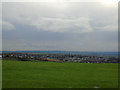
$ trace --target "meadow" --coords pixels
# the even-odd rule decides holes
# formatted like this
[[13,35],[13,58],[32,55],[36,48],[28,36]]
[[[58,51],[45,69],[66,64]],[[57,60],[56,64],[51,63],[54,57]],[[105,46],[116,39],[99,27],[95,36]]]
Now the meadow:
[[109,63],[107,64],[102,63],[104,64],[82,63],[65,63],[47,62],[35,62],[21,61],[17,61],[3,60],[2,63],[2,87],[5,88],[117,88],[118,86],[118,64]]

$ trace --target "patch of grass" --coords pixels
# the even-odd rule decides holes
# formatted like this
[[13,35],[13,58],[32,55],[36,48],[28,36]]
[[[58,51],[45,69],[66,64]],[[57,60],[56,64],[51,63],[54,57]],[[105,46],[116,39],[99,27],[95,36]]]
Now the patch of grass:
[[33,53],[31,54],[40,55],[48,55],[48,53]]
[[2,66],[3,71],[2,72],[3,78],[2,78],[3,80],[2,85],[3,83],[3,88],[92,88],[96,87],[103,88],[117,88],[118,86],[118,64],[111,64],[113,63],[105,64],[100,64],[82,63],[64,63],[46,62],[29,62],[15,61],[11,61],[3,60],[3,68]]

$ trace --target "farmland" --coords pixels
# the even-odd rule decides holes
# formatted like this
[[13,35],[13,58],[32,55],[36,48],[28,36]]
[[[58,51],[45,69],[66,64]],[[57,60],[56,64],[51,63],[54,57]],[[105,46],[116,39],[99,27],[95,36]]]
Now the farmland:
[[100,64],[94,63],[67,63],[49,62],[34,62],[26,61],[28,62],[23,61],[19,61],[3,60],[2,63],[3,65],[2,70],[3,68],[2,74],[3,78],[1,79],[3,80],[2,82],[3,88],[97,88],[117,88],[118,86],[118,64],[116,63],[109,63],[103,64],[105,63]]

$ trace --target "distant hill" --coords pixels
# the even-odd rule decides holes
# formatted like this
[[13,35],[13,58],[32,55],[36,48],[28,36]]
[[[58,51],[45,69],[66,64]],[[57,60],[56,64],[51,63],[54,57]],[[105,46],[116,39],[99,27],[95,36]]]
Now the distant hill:
[[4,52],[9,52],[7,53],[12,52],[16,52],[20,53],[18,52],[27,53],[43,53],[56,54],[70,54],[83,55],[88,55],[101,56],[118,56],[118,52],[88,52],[74,51],[1,51]]

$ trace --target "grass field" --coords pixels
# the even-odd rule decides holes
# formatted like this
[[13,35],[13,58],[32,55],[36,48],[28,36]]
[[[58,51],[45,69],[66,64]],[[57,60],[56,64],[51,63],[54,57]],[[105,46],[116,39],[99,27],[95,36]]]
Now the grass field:
[[113,63],[105,64],[100,64],[82,63],[64,63],[46,62],[34,62],[10,61],[4,60],[2,61],[3,67],[2,75],[3,73],[3,80],[2,85],[3,83],[3,88],[117,88],[118,86],[118,64],[111,64]]

